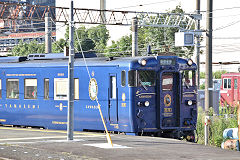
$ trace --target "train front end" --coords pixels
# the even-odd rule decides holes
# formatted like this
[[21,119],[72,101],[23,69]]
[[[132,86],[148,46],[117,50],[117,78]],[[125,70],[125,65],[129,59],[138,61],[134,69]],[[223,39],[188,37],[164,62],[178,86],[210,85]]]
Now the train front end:
[[132,91],[133,91],[134,100],[133,105],[135,105],[136,125],[138,133],[149,133],[162,136],[178,138],[182,138],[183,137],[190,141],[194,141],[194,131],[196,130],[197,116],[197,89],[195,81],[195,72],[197,68],[196,64],[191,60],[182,59],[175,56],[159,56],[151,58],[143,58],[139,60],[139,66],[129,72],[130,81],[134,87]]

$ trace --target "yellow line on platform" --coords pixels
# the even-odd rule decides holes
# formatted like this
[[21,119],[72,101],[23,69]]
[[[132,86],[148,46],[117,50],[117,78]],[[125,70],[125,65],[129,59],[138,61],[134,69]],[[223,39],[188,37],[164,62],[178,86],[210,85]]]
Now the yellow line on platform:
[[[24,128],[14,128],[0,127],[0,130],[17,130],[26,131],[35,132],[39,132],[54,133],[66,133],[67,135],[67,131],[59,130],[51,130],[41,129],[43,130]],[[95,136],[100,135],[96,133],[90,133],[75,131],[74,134],[80,135],[84,135]]]
[[[0,143],[2,141],[12,141],[27,140],[34,140],[49,139],[63,139],[65,138],[66,140],[66,136],[51,136],[47,137],[47,136],[45,137],[28,137],[16,138],[12,138],[0,139]],[[85,136],[74,136],[74,138],[83,138],[87,136]],[[102,137],[106,135],[99,135],[97,136],[93,136],[96,137]]]

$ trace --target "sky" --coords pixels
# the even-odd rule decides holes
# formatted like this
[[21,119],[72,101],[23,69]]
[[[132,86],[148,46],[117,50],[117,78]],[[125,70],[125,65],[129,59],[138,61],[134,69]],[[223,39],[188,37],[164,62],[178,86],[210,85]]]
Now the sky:
[[[213,62],[225,62],[240,61],[240,32],[238,31],[240,27],[240,0],[229,0],[227,1],[213,1]],[[106,9],[111,10],[122,10],[135,11],[154,12],[158,12],[162,13],[174,9],[178,5],[180,5],[186,13],[194,13],[196,8],[196,0],[119,0],[106,0]],[[131,34],[129,26],[120,27],[114,26],[107,26],[110,31],[111,40],[117,40],[123,36]],[[74,7],[79,8],[84,8],[99,9],[100,4],[100,0],[90,0],[86,1],[78,0],[74,2]],[[207,0],[201,0],[201,12],[202,16],[201,25],[201,29],[204,30],[206,29],[206,4]],[[237,69],[239,65],[231,66],[227,65],[223,66],[218,65],[214,65],[212,70],[228,70],[234,72],[238,71]],[[56,6],[69,6],[70,0],[57,0]],[[205,46],[206,44],[204,40],[201,44],[201,49],[205,54]],[[201,62],[205,62],[205,56],[204,54],[200,56]],[[205,34],[203,31],[203,39],[205,39]]]

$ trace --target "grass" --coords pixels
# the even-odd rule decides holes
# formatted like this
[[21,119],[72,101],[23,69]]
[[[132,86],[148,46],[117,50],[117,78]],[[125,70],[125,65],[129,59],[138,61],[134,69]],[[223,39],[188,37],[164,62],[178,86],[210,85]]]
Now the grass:
[[[209,144],[213,146],[221,147],[221,143],[226,140],[223,137],[223,131],[228,128],[236,128],[238,127],[237,120],[237,107],[231,108],[223,107],[225,108],[220,108],[220,112],[219,115],[215,115],[213,112],[212,107],[210,110],[210,116],[211,122],[209,126]],[[197,130],[198,136],[198,143],[200,144],[204,144],[204,112],[201,107],[199,107],[198,112]]]

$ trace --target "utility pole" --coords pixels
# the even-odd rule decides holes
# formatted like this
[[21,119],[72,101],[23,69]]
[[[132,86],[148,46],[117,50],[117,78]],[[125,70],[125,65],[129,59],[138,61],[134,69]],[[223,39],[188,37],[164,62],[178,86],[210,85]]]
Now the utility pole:
[[[206,54],[205,73],[205,112],[205,122],[208,121],[209,117],[209,107],[212,107],[212,93],[213,89],[212,72],[212,21],[213,13],[212,15],[213,9],[213,0],[207,0],[207,10],[206,29]],[[208,143],[209,129],[208,123],[205,123],[205,145],[209,144]]]
[[138,23],[137,17],[133,17],[132,20],[132,57],[133,57],[137,56],[138,52],[138,27],[137,23]]
[[105,24],[106,22],[106,16],[104,11],[102,10],[106,10],[106,0],[100,0],[100,6],[101,14],[100,12],[101,18],[101,22]]
[[70,6],[70,10],[69,31],[69,41],[70,39],[69,46],[69,55],[68,72],[68,84],[69,88],[68,93],[68,110],[67,127],[67,136],[68,134],[67,140],[73,140],[74,121],[74,42],[73,38],[74,34],[74,26],[73,9],[73,0],[71,0]]
[[51,34],[51,30],[50,26],[51,28],[51,23],[49,15],[49,12],[46,12],[45,15],[45,53],[51,53],[52,51]]
[[[196,76],[197,78],[196,77],[197,83],[197,87],[199,90],[200,86],[200,34],[197,34],[196,37],[195,51],[196,53],[196,62],[198,67]],[[196,0],[196,14],[200,14],[200,0]],[[201,32],[200,31],[200,19],[196,20],[196,27],[198,32],[197,33]]]

